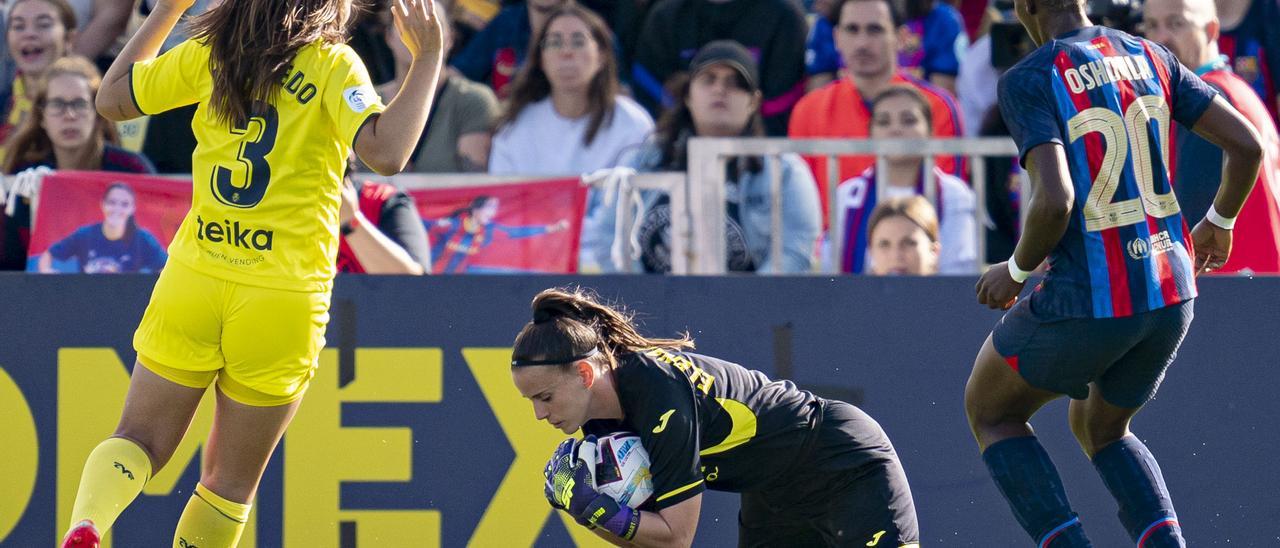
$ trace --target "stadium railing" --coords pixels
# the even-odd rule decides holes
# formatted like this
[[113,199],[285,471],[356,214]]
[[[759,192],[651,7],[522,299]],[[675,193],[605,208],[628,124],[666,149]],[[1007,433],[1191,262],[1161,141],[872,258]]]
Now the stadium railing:
[[[704,227],[723,226],[725,211],[725,162],[731,158],[745,156],[777,156],[786,153],[825,157],[829,216],[824,258],[821,262],[828,273],[838,273],[843,234],[838,220],[841,215],[836,194],[840,182],[838,157],[851,155],[876,156],[877,172],[884,173],[884,156],[903,155],[925,155],[925,172],[931,181],[934,156],[964,156],[968,158],[969,178],[976,199],[975,220],[978,262],[983,262],[985,255],[986,207],[984,158],[1017,156],[1017,149],[1011,139],[1000,137],[981,138],[927,139],[819,139],[755,138],[694,138],[689,140],[688,159],[688,180],[690,207]],[[725,239],[719,231],[697,230],[690,244],[693,261],[689,273],[706,275],[723,274],[725,270]],[[780,203],[781,174],[775,167],[769,175],[772,184],[771,255],[781,256],[781,210]],[[1019,195],[1024,203],[1020,210],[1026,212],[1025,203],[1029,196],[1024,177]],[[925,184],[927,197],[936,205],[935,185]],[[878,198],[882,198],[887,185],[877,185]]]

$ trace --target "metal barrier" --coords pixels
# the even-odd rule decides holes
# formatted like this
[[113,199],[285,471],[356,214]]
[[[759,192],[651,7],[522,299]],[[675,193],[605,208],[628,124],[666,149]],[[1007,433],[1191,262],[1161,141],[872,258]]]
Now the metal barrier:
[[[784,138],[693,138],[688,141],[688,180],[690,205],[704,228],[723,226],[725,211],[725,162],[730,158],[744,156],[777,156],[786,152],[826,157],[827,165],[829,219],[825,263],[838,272],[838,256],[843,243],[842,226],[835,221],[841,216],[836,191],[840,182],[838,157],[854,155],[877,156],[877,172],[884,172],[883,163],[885,155],[925,155],[926,177],[932,178],[933,155],[961,155],[969,158],[971,180],[976,200],[977,256],[981,262],[985,252],[986,203],[985,198],[985,165],[982,158],[1017,156],[1017,148],[1009,138],[970,138],[912,140],[900,139],[834,139],[796,140]],[[692,274],[723,274],[725,270],[725,241],[720,231],[695,229],[692,245]],[[770,174],[772,185],[772,254],[781,254],[780,174],[774,168]],[[932,184],[925,184],[930,200],[936,204]],[[877,193],[883,192],[886,185],[877,185]],[[1021,192],[1024,205],[1028,193]]]

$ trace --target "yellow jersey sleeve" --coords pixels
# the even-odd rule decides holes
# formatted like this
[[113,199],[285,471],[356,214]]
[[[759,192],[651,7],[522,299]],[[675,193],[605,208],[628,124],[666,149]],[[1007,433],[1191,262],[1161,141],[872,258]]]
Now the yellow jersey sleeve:
[[132,64],[130,75],[131,92],[135,106],[141,113],[149,115],[196,103],[204,99],[202,91],[209,86],[209,48],[193,40],[187,40],[156,58]]
[[328,81],[322,103],[325,111],[331,119],[340,141],[354,147],[354,140],[362,126],[385,109],[373,85],[367,70],[360,58],[349,46],[340,45]]

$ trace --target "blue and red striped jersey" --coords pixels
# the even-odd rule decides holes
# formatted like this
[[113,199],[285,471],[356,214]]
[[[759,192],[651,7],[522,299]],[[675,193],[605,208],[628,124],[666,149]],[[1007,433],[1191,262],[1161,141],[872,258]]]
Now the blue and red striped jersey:
[[1040,47],[1000,78],[999,106],[1023,159],[1034,146],[1054,142],[1063,145],[1076,197],[1068,229],[1049,256],[1050,271],[1032,298],[1036,311],[1066,317],[1122,317],[1166,307],[1196,297],[1192,243],[1168,175],[1171,120],[1192,127],[1217,94],[1161,45],[1106,27],[1096,26],[1069,31]]
[[1220,52],[1228,57],[1233,71],[1254,89],[1277,124],[1280,123],[1280,114],[1277,110],[1276,97],[1280,95],[1280,31],[1275,27],[1280,18],[1280,0],[1253,0],[1244,17],[1232,30],[1222,29],[1218,41]]

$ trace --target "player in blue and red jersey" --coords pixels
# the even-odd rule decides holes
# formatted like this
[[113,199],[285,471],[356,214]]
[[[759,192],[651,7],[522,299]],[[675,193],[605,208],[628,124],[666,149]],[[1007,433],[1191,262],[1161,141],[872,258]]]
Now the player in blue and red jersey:
[[[1120,519],[1138,546],[1185,546],[1181,530],[1158,464],[1144,445],[1128,430],[1131,417],[1153,396],[1192,319],[1196,273],[1221,267],[1230,253],[1233,223],[1257,176],[1261,157],[1260,140],[1250,124],[1163,47],[1109,28],[1091,25],[1079,0],[1015,0],[1016,13],[1039,48],[1001,77],[999,103],[1031,180],[1032,195],[1027,223],[1013,257],[987,271],[977,283],[978,302],[998,309],[1012,306],[1030,272],[1048,258],[1049,272],[1029,298],[1015,305],[998,323],[980,351],[966,389],[966,412],[988,469],[1021,524],[1039,546],[1090,546],[1078,517],[1072,512],[1058,473],[1027,422],[1042,405],[1065,394],[1073,399],[1069,411],[1071,429],[1120,506]],[[1170,122],[1182,124],[1224,149],[1223,183],[1205,220],[1188,231],[1168,178]]]

